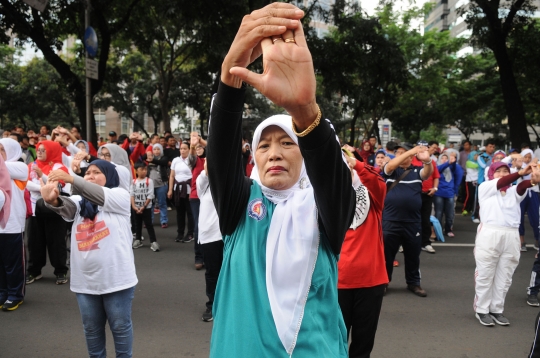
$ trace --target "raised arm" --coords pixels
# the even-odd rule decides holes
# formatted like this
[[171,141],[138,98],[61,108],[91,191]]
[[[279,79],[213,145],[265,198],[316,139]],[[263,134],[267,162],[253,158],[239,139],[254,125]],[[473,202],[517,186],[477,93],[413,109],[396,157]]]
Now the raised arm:
[[245,92],[244,88],[237,89],[220,82],[217,94],[214,99],[209,130],[207,157],[208,164],[212,169],[209,174],[210,188],[219,219],[221,232],[226,236],[233,233],[242,215],[246,208],[250,192],[251,180],[245,176],[242,166],[241,148],[242,132],[242,116]]

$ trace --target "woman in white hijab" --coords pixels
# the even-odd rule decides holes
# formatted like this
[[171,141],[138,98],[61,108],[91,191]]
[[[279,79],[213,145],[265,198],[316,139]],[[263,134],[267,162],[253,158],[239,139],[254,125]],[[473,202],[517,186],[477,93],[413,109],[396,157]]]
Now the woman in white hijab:
[[[210,357],[347,357],[346,330],[337,297],[337,260],[345,234],[352,220],[355,203],[350,170],[343,160],[340,147],[330,123],[323,119],[315,100],[316,85],[312,61],[300,22],[303,12],[291,4],[275,3],[246,16],[222,65],[221,81],[212,108],[207,159],[212,169],[209,173],[210,187],[218,215],[224,243],[224,255],[213,307],[214,322],[210,352]],[[244,95],[242,81],[247,82],[276,104],[284,108],[291,116],[281,115],[270,117],[256,128],[252,145],[255,161],[251,179],[244,176],[241,153],[241,129]],[[256,75],[245,68],[261,54],[262,49],[264,74]],[[287,23],[289,28],[273,26]]]
[[4,311],[14,311],[23,303],[25,292],[25,267],[23,234],[25,226],[26,210],[26,204],[24,198],[24,192],[28,178],[28,168],[24,162],[19,162],[22,152],[20,144],[11,138],[1,138],[0,143],[0,155],[5,162],[4,169],[0,170],[0,174],[3,190],[6,194],[8,208],[4,208],[0,217],[0,304]]

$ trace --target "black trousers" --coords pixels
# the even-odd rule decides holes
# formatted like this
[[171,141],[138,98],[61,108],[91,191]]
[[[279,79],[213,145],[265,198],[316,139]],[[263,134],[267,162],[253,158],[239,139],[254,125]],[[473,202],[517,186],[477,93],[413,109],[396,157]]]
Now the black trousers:
[[384,247],[387,273],[390,282],[392,280],[393,266],[393,262],[398,251],[400,245],[402,245],[405,262],[405,277],[407,285],[420,285],[421,278],[419,268],[420,264],[421,242],[420,232],[421,228],[421,224],[412,222],[400,222],[383,220],[383,227]]
[[201,246],[198,242],[198,231],[199,221],[200,203],[200,199],[190,199],[190,205],[193,217],[194,223],[194,244],[195,264],[204,264],[204,256],[202,251],[200,247]]
[[193,236],[194,232],[194,221],[192,213],[191,208],[190,202],[188,197],[184,198],[181,198],[179,202],[176,206],[177,231],[179,237],[183,237],[185,231],[186,221],[186,213],[187,215],[188,222],[187,225],[188,229],[187,234]]
[[61,216],[46,208],[40,199],[36,205],[35,215],[29,218],[27,237],[28,237],[28,267],[27,272],[29,275],[36,276],[40,275],[42,269],[46,264],[46,257],[48,252],[48,254],[51,265],[55,268],[54,273],[56,275],[67,274],[68,270],[67,263],[67,256],[66,237],[68,225]]
[[155,232],[153,225],[152,218],[152,208],[145,208],[141,214],[137,214],[133,209],[131,215],[134,219],[135,223],[135,228],[136,240],[141,240],[142,235],[143,223],[146,227],[148,233],[150,237],[150,241],[151,243],[156,241],[156,237]]
[[531,350],[527,358],[540,358],[540,314],[539,312],[535,320],[535,337],[533,341],[533,343],[531,347]]
[[201,248],[204,255],[204,260],[206,272],[205,271],[206,290],[206,294],[208,298],[208,302],[206,304],[206,308],[212,309],[216,287],[217,283],[223,260],[223,251],[224,245],[223,241],[220,240],[218,241],[200,245]]
[[422,199],[421,216],[421,230],[422,242],[421,246],[424,247],[431,244],[430,238],[431,234],[431,223],[430,219],[432,208],[433,201],[433,197],[426,194],[425,192],[421,194]]
[[353,289],[338,289],[338,296],[339,303],[343,316],[347,330],[347,336],[351,341],[349,348],[349,358],[369,358],[374,345],[375,337],[384,294],[384,289],[386,285],[379,285],[374,287]]

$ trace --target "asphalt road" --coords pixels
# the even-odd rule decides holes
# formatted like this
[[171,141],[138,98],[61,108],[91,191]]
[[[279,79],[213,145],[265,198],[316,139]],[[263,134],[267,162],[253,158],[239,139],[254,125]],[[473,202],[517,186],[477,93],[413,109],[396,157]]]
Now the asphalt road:
[[[476,226],[467,218],[456,216],[455,229],[456,237],[436,246],[437,254],[421,253],[422,286],[428,293],[428,298],[419,298],[406,290],[402,265],[394,270],[394,280],[384,301],[375,346],[372,357],[440,357],[444,358],[497,357],[526,357],[532,343],[534,332],[534,320],[539,310],[526,304],[526,290],[534,257],[532,249],[522,255],[506,300],[505,313],[512,325],[506,327],[483,327],[475,320],[472,306],[474,294],[474,265],[473,246]],[[201,322],[201,315],[205,308],[204,270],[196,271],[193,264],[193,244],[174,243],[177,228],[173,225],[166,229],[155,226],[162,251],[155,253],[150,250],[146,240],[144,247],[135,250],[137,273],[139,279],[133,304],[134,357],[208,357],[212,323]],[[0,357],[66,358],[87,356],[82,326],[75,295],[69,289],[69,285],[56,286],[52,268],[48,266],[43,270],[45,278],[28,286],[25,303],[14,312],[0,312]],[[112,337],[108,331],[107,349],[110,357],[115,355]],[[527,242],[532,245],[531,231],[528,227]],[[168,214],[174,218],[174,211]]]

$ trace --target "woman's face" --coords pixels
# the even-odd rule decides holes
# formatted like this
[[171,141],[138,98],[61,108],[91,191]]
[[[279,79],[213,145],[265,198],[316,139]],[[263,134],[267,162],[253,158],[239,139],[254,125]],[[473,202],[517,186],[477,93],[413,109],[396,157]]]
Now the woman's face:
[[85,144],[83,142],[79,142],[77,145],[77,149],[78,148],[83,151],[85,152],[87,151],[86,148]]
[[46,149],[42,143],[37,149],[36,151],[37,157],[37,159],[41,161],[45,161],[47,160],[47,156]]
[[369,151],[371,148],[371,146],[369,142],[365,142],[363,145],[364,152],[365,151]]
[[375,161],[377,166],[381,168],[384,163],[384,161],[385,155],[383,153],[378,153],[375,159]]
[[161,156],[161,149],[158,147],[153,147],[152,151],[154,156],[158,157]]
[[196,152],[197,156],[200,156],[204,154],[204,147],[203,147],[199,145],[196,148]]
[[531,159],[532,159],[532,155],[529,153],[523,156],[523,162],[527,164],[530,163]]
[[501,155],[497,154],[499,155],[494,156],[492,162],[497,163],[495,162],[499,162],[506,156]]
[[90,165],[87,170],[84,179],[87,181],[98,185],[103,186],[106,184],[106,177],[96,165]]
[[100,159],[107,160],[105,161],[111,162],[111,155],[109,150],[105,147],[101,148]]
[[287,134],[284,130],[277,126],[269,126],[263,130],[260,141],[255,151],[255,160],[257,164],[259,176],[263,185],[274,190],[285,190],[290,188],[298,181],[302,166],[303,159],[299,147]]
[[7,154],[3,145],[1,143],[0,145],[0,155],[4,158],[2,159],[7,160]]
[[447,155],[443,155],[439,157],[441,164],[443,164],[447,162],[449,161],[447,160],[449,160]]
[[499,168],[494,172],[494,179],[501,178],[505,176],[510,174],[508,168],[505,166],[503,166]]
[[187,144],[186,143],[182,143],[180,147],[180,153],[182,158],[186,158],[189,154],[189,148]]

